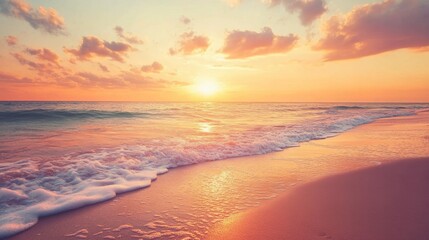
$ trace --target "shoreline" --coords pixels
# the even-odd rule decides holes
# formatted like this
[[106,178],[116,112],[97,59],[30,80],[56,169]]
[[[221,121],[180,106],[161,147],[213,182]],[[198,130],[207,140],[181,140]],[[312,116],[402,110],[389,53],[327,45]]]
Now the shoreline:
[[[329,175],[317,178],[282,194],[278,198],[268,201],[256,208],[240,213],[232,215],[212,228],[206,239],[236,239],[240,240],[265,239],[315,240],[326,239],[402,240],[407,239],[425,240],[429,234],[429,211],[427,207],[429,203],[429,190],[426,184],[429,180],[429,155],[424,153],[422,158],[392,158],[393,160],[379,162],[376,166],[365,167]],[[429,147],[429,115],[426,111],[419,116],[426,120],[420,141]],[[386,121],[379,121],[385,124],[395,125],[393,118],[392,122]],[[416,142],[410,138],[410,143]]]
[[[208,207],[214,207],[216,202],[210,201],[214,196],[204,192],[204,187],[214,188],[212,192],[219,194],[227,199],[218,199],[227,210],[215,212],[214,217],[205,217],[207,222],[213,223],[179,230],[170,231],[170,236],[178,236],[173,234],[181,231],[183,236],[192,236],[192,231],[203,231],[198,237],[203,237],[215,223],[223,221],[232,214],[254,208],[301,183],[318,176],[329,175],[371,165],[375,165],[374,161],[390,161],[392,157],[385,154],[384,158],[379,156],[362,164],[358,162],[341,163],[343,149],[339,148],[333,150],[326,146],[317,146],[327,143],[336,143],[339,138],[343,140],[345,135],[368,132],[368,126],[377,126],[397,121],[413,119],[427,118],[428,113],[419,113],[418,115],[407,117],[400,117],[380,119],[372,123],[362,125],[332,138],[310,141],[297,148],[289,148],[280,152],[266,154],[257,156],[243,157],[204,163],[172,169],[167,175],[161,175],[158,179],[156,184],[140,191],[136,191],[119,195],[113,200],[48,217],[39,219],[39,223],[28,230],[11,237],[11,239],[25,239],[29,237],[36,239],[42,239],[48,237],[63,237],[78,230],[85,229],[89,233],[82,235],[92,239],[115,235],[114,229],[121,226],[128,225],[123,231],[119,229],[121,236],[151,236],[156,237],[155,231],[150,232],[150,228],[141,223],[158,223],[152,225],[152,229],[173,227],[176,220],[186,219],[186,213],[206,212]],[[207,185],[203,186],[197,184],[197,189],[188,200],[192,203],[202,200],[210,202],[198,208],[186,206],[187,197],[177,191],[170,183],[181,179],[189,184],[192,177],[186,176],[188,174],[197,174],[196,180],[225,180],[234,180],[234,173],[242,180],[247,180],[244,184],[233,183],[226,191],[220,186]],[[248,184],[256,185],[256,189],[261,188],[267,189],[257,191],[258,194],[242,194],[236,199],[231,199],[226,195],[234,193],[234,189],[246,188]],[[259,168],[262,160],[276,168],[295,171],[287,176],[280,176],[268,168]],[[257,180],[264,181],[276,180],[275,184],[248,180],[257,169],[263,171]],[[332,154],[332,151],[336,151],[338,156],[320,163],[313,161],[321,156]],[[111,219],[103,224],[97,224],[91,219],[107,218]],[[299,165],[310,165],[312,169],[308,171],[301,171]],[[133,208],[145,208],[133,217],[132,217]],[[68,226],[60,221],[71,221],[75,226]],[[256,203],[247,202],[243,199],[248,198],[259,201]],[[346,148],[345,152],[351,153],[360,151]],[[172,198],[168,202],[161,203],[163,198]],[[225,169],[232,169],[230,174],[225,174]],[[240,173],[241,168],[245,169],[249,172]],[[161,194],[164,190],[174,194]],[[51,225],[59,226],[55,229],[49,229]],[[92,235],[98,231],[103,230],[99,235]],[[232,208],[226,205],[240,205]],[[294,163],[295,159],[299,159],[300,163]],[[251,187],[248,191],[255,190],[255,187]],[[172,215],[167,218],[162,215]],[[104,235],[109,231],[111,235]],[[129,234],[124,233],[128,229]],[[122,212],[117,210],[126,209]],[[269,193],[274,194],[267,197]],[[310,159],[309,163],[304,163]],[[164,224],[159,224],[161,220]],[[146,230],[141,230],[143,226]],[[208,177],[203,176],[206,173]]]

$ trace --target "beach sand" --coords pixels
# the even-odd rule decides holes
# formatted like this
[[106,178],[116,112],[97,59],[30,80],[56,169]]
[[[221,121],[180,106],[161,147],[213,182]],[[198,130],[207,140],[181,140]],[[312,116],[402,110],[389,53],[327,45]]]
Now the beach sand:
[[370,124],[364,125],[332,138],[312,141],[284,151],[257,156],[245,157],[205,163],[174,169],[158,178],[149,188],[120,195],[113,200],[72,211],[40,219],[38,224],[26,231],[16,235],[12,239],[159,239],[167,238],[180,239],[196,239],[200,238],[221,239],[420,239],[429,225],[429,191],[425,187],[429,179],[429,162],[424,158],[429,156],[429,113],[421,113],[416,116],[382,119]]
[[300,186],[289,193],[246,213],[233,215],[211,230],[208,239],[284,239],[299,240],[312,239],[383,240],[428,239],[429,233],[429,189],[427,184],[429,180],[429,158],[404,160],[328,177]]

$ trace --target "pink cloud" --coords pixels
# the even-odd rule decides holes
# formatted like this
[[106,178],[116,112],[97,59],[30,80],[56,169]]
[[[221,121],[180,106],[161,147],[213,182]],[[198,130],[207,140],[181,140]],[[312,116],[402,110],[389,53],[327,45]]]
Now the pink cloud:
[[186,32],[181,35],[176,48],[170,48],[169,52],[172,56],[173,55],[180,53],[184,55],[189,55],[197,53],[202,53],[206,51],[210,44],[209,40],[207,37],[199,35],[195,35],[194,32],[190,31],[192,32]]
[[94,57],[107,57],[115,61],[124,62],[124,56],[126,56],[128,52],[132,50],[132,48],[130,44],[120,42],[116,42],[112,41],[113,42],[104,41],[96,37],[92,36],[83,37],[81,45],[76,49],[65,49],[65,51],[73,55],[80,60],[88,60]]
[[18,42],[18,38],[14,36],[10,35],[5,38],[6,42],[9,46],[13,46],[17,44]]
[[227,55],[227,58],[232,59],[246,58],[254,56],[264,55],[278,53],[283,53],[291,50],[295,45],[299,37],[291,34],[287,36],[280,36],[274,35],[272,31],[269,27],[264,27],[261,32],[247,31],[240,31],[236,30],[230,33],[225,40],[223,48],[221,51],[222,53]]
[[74,74],[69,75],[65,77],[63,81],[68,81],[68,85],[73,85],[81,87],[89,87],[112,88],[131,88],[138,87],[153,88],[164,88],[170,86],[180,86],[188,84],[188,83],[177,81],[169,81],[161,79],[154,79],[140,74],[133,71],[126,71],[117,75],[105,77],[106,76],[100,76],[93,73],[87,72],[81,72]]
[[119,37],[127,42],[127,43],[132,44],[143,44],[143,41],[139,38],[138,37],[133,35],[129,33],[125,33],[124,29],[122,27],[118,26],[117,25],[114,29],[116,33]]
[[32,79],[24,77],[19,77],[4,73],[0,72],[0,82],[7,83],[32,83],[33,81]]
[[267,0],[272,6],[282,4],[286,9],[288,11],[292,13],[299,12],[299,17],[303,25],[309,25],[318,18],[326,12],[327,10],[326,2],[323,0]]
[[62,75],[67,74],[68,74],[68,70],[64,69],[63,67],[56,63],[48,62],[44,61],[40,62],[32,60],[27,58],[23,55],[19,53],[11,53],[11,54],[21,65],[29,67],[29,69],[34,71],[37,73],[37,77],[41,78],[40,82],[55,82],[59,79],[61,79]]
[[43,71],[43,70],[47,69],[47,65],[43,63],[39,63],[28,59],[23,56],[22,54],[16,53],[11,53],[11,54],[20,64],[25,65],[31,67],[31,68],[39,71]]
[[429,30],[428,26],[429,10],[429,2],[422,0],[405,0],[399,1],[391,0],[387,0],[380,3],[367,4],[362,6],[357,7],[347,14],[332,17],[325,23],[324,34],[320,41],[315,45],[314,49],[326,51],[325,60],[335,60],[357,58],[373,55],[388,51],[405,48],[423,48],[429,46]]
[[107,66],[104,65],[100,63],[98,63],[99,68],[104,72],[110,72],[110,71]]
[[58,55],[53,52],[50,50],[45,48],[39,49],[27,48],[26,51],[29,54],[35,56],[39,59],[45,61],[51,62],[57,64],[58,64],[59,59]]
[[[100,88],[163,88],[171,86],[181,86],[186,85],[189,83],[178,81],[173,81],[161,79],[156,79],[149,76],[142,75],[140,71],[135,71],[131,70],[127,71],[123,71],[117,74],[110,74],[106,76],[91,72],[80,72],[60,66],[44,60],[36,61],[30,59],[19,53],[10,53],[21,65],[29,67],[29,69],[35,71],[37,79],[37,81],[30,78],[20,78],[5,74],[0,73],[0,82],[31,83],[54,85],[66,87]],[[104,72],[109,72],[108,68],[100,63],[99,66]],[[153,71],[159,71],[162,66],[155,63]]]
[[156,62],[151,63],[153,64],[147,65],[143,65],[141,69],[143,72],[147,72],[158,73],[164,69],[163,65],[158,62],[154,61]]
[[70,88],[70,87],[93,88],[116,89],[136,88],[157,89],[175,86],[184,86],[189,84],[188,82],[161,79],[157,79],[142,75],[134,71],[124,71],[118,74],[114,74],[106,76],[102,76],[91,72],[75,72],[58,68],[53,68],[47,64],[39,64],[29,60],[19,54],[13,55],[24,65],[28,65],[33,69],[38,71],[37,76],[39,79],[34,79],[27,77],[19,77],[0,72],[0,83],[16,83],[25,84],[54,85]]
[[13,17],[24,20],[30,24],[34,29],[40,29],[52,34],[64,34],[64,21],[62,17],[57,13],[55,9],[49,8],[40,7],[37,9],[33,9],[32,6],[27,3],[23,0],[0,0],[0,13],[1,13],[7,16]]
[[98,87],[109,88],[126,87],[126,83],[121,78],[113,77],[107,77],[99,76],[95,74],[88,72],[81,72],[67,77],[68,80],[70,80],[75,83],[79,86],[84,87]]
[[59,56],[50,50],[45,48],[38,49],[32,48],[27,48],[21,53],[10,53],[22,66],[25,66],[32,70],[36,72],[38,77],[42,77],[44,78],[43,82],[49,78],[53,81],[60,76],[63,72],[68,71],[64,67],[59,64]]
[[[157,79],[150,76],[145,76],[140,69],[124,71],[116,74],[98,74],[94,72],[83,72],[74,70],[57,64],[59,57],[53,52],[47,49],[39,49],[27,48],[21,53],[10,53],[23,67],[26,67],[35,72],[27,77],[22,78],[0,72],[0,82],[9,83],[23,83],[45,85],[55,85],[65,87],[100,88],[164,88],[172,86],[180,86],[187,85],[187,82],[176,81],[161,79]],[[157,72],[162,71],[163,67],[159,62],[154,62],[149,70],[153,72]],[[98,62],[98,65],[103,72],[110,73],[109,69],[104,65]],[[111,43],[106,46],[114,50],[121,50],[122,48]]]

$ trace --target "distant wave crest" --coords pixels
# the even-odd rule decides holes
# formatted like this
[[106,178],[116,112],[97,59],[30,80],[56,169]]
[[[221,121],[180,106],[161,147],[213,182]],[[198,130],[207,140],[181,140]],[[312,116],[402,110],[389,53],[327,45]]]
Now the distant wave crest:
[[365,109],[365,107],[357,106],[336,106],[334,107],[333,108],[333,109],[338,110],[342,110],[357,109]]
[[68,120],[93,119],[116,118],[124,118],[143,117],[150,114],[146,113],[136,113],[132,112],[112,111],[88,110],[60,110],[38,109],[33,109],[31,110],[3,111],[0,112],[0,122],[30,121],[47,121],[51,120],[55,121]]

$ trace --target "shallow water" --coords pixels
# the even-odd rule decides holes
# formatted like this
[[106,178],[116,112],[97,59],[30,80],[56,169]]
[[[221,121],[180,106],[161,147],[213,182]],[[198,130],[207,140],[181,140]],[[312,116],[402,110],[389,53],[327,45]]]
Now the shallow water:
[[314,139],[330,137],[362,124],[386,117],[412,115],[429,107],[423,104],[307,104],[267,103],[88,103],[29,102],[13,103],[5,102],[0,105],[0,236],[6,236],[23,230],[35,224],[38,217],[52,214],[113,198],[116,194],[148,186],[157,175],[178,166],[233,157],[261,154],[276,151]]

